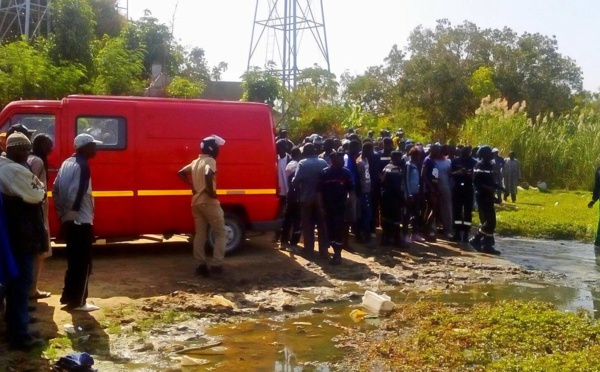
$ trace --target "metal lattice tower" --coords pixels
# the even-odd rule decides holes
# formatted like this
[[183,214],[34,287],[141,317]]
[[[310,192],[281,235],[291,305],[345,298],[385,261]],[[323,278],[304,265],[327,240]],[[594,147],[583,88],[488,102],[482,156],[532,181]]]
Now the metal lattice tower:
[[129,20],[128,13],[129,4],[129,0],[119,0],[116,4],[117,11],[121,14],[126,17],[127,20]]
[[42,33],[49,34],[51,29],[50,16],[50,5],[52,0],[0,0],[0,40],[4,40],[24,36],[28,41],[31,37],[42,35]]
[[[275,71],[280,72],[283,86],[291,90],[295,88],[297,75],[301,70],[298,63],[305,63],[310,66],[324,62],[328,71],[330,70],[330,65],[323,5],[323,0],[257,0],[255,9],[254,22],[248,60],[248,70],[253,66],[257,65],[257,55],[259,51],[266,50],[266,57],[263,66],[275,64]],[[299,51],[305,34],[311,39],[311,44],[303,47],[312,47],[323,58],[319,61],[308,61],[299,59]]]

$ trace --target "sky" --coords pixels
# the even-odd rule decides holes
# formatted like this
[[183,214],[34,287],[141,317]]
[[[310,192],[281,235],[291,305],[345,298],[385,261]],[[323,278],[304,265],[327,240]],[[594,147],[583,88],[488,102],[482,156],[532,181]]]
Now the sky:
[[[461,0],[323,0],[324,12],[331,67],[331,71],[338,76],[347,71],[354,75],[361,74],[370,66],[382,64],[394,44],[404,49],[411,31],[418,26],[434,27],[438,19],[447,18],[454,26],[466,20],[476,23],[480,28],[502,28],[506,26],[519,33],[526,32],[557,36],[559,52],[574,59],[583,72],[584,80],[584,89],[596,92],[600,90],[600,0],[489,0],[485,1]],[[129,18],[136,19],[142,17],[145,9],[151,10],[152,15],[168,25],[174,24],[174,36],[184,46],[204,48],[209,65],[216,65],[222,61],[228,63],[228,69],[222,76],[222,80],[238,81],[247,67],[256,0],[129,0]],[[325,67],[324,59],[315,47],[312,37],[307,33],[303,38],[300,46],[299,67],[309,67],[316,63]],[[251,65],[262,66],[267,59],[279,59],[278,54],[267,51],[268,39],[264,37],[261,50],[256,50]],[[259,16],[266,17],[267,4],[274,0],[259,0]],[[310,1],[318,6],[319,0],[299,0],[302,5]],[[128,0],[120,0],[123,7]]]

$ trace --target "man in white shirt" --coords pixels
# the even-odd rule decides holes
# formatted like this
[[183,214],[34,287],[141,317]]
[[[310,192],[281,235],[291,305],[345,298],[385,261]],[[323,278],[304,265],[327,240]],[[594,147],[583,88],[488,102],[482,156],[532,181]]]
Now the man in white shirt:
[[57,213],[62,223],[62,230],[65,236],[68,262],[63,290],[61,298],[61,303],[66,305],[66,310],[81,311],[89,312],[100,309],[95,305],[87,303],[89,276],[91,272],[92,260],[91,252],[94,237],[93,232],[94,202],[92,194],[91,172],[88,161],[96,155],[98,141],[88,134],[80,134],[75,138],[74,143],[76,153],[63,162],[54,183],[53,196]]

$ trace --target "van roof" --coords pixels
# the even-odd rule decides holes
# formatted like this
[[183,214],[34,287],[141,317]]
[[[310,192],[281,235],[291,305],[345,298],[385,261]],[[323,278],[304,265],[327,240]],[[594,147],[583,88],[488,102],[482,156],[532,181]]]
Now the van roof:
[[104,96],[92,95],[69,95],[64,99],[85,100],[102,100],[144,102],[154,102],[177,103],[185,103],[208,104],[215,105],[213,104],[226,105],[234,104],[238,105],[269,106],[263,103],[235,101],[208,100],[200,99],[184,99],[172,98],[154,97],[132,96],[112,96],[108,95]]

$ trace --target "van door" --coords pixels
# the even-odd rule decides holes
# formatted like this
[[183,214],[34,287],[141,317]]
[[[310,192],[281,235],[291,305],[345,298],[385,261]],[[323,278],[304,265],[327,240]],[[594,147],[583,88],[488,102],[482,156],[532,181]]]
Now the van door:
[[98,151],[96,157],[90,160],[93,193],[95,201],[94,232],[98,237],[126,237],[135,235],[135,224],[133,211],[135,183],[133,168],[134,168],[134,143],[135,103],[124,101],[112,101],[108,99],[82,99],[72,98],[66,100],[67,113],[65,122],[66,132],[71,152],[73,148],[73,141],[76,135],[83,133],[89,134],[102,143],[98,145]]

